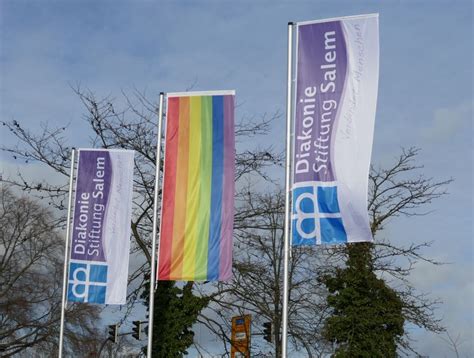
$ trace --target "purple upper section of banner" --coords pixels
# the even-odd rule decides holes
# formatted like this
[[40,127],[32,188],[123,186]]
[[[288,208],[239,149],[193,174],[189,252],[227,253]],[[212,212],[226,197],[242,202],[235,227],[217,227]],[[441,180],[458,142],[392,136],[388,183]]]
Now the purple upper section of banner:
[[71,259],[90,261],[94,261],[105,262],[103,234],[104,230],[104,226],[112,175],[112,165],[110,155],[107,151],[80,151],[77,173],[76,190],[74,209],[74,217],[72,234],[71,255]]
[[340,21],[328,22],[300,25],[298,27],[297,69],[295,115],[295,142],[293,163],[294,167],[294,183],[309,181],[332,181],[336,180],[332,162],[333,156],[331,145],[335,130],[336,117],[344,87],[347,65],[347,54],[344,36]]

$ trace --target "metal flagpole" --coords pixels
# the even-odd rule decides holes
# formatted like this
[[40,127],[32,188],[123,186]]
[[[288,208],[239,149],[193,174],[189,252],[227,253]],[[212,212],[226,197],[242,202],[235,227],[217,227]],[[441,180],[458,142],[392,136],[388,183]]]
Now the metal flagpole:
[[151,266],[149,294],[150,301],[149,302],[148,335],[147,358],[152,358],[152,346],[153,324],[154,302],[155,280],[156,276],[155,272],[156,250],[156,243],[157,227],[156,223],[157,219],[157,206],[159,187],[159,181],[161,161],[160,159],[161,155],[162,125],[164,92],[161,92],[159,99],[158,128],[157,139],[156,162],[155,184],[154,193],[153,218],[152,245]]
[[284,271],[283,294],[282,336],[282,357],[287,357],[287,337],[288,315],[288,300],[289,284],[288,280],[289,250],[290,252],[289,243],[290,199],[290,189],[291,137],[291,115],[292,111],[291,107],[292,85],[292,60],[293,22],[288,22],[288,41],[287,94],[286,119],[286,164],[285,187],[285,212],[284,235]]
[[66,231],[65,248],[64,257],[63,280],[62,296],[61,307],[60,330],[59,345],[59,350],[58,354],[59,358],[62,358],[63,343],[65,316],[67,284],[67,278],[68,264],[69,252],[68,247],[70,235],[70,229],[71,215],[72,203],[73,181],[74,172],[75,152],[74,147],[71,152],[71,162],[70,177],[69,186],[68,207],[67,220]]

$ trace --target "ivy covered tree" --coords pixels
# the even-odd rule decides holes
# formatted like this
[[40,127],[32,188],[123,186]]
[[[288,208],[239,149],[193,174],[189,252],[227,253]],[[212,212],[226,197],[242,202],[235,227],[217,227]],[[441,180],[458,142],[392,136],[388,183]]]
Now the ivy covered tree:
[[400,351],[415,353],[404,326],[409,323],[433,332],[442,332],[444,329],[439,319],[435,317],[435,308],[439,302],[418,291],[409,281],[408,277],[414,268],[416,262],[425,261],[436,265],[440,263],[424,257],[420,251],[430,245],[429,241],[419,244],[411,243],[405,247],[401,247],[379,237],[386,224],[395,217],[424,215],[423,206],[446,194],[446,187],[452,180],[437,181],[415,173],[423,167],[416,164],[417,148],[410,148],[403,152],[389,168],[371,168],[369,179],[369,196],[368,209],[371,222],[371,231],[375,238],[375,243],[356,243],[330,249],[327,252],[336,259],[330,269],[320,275],[320,280],[328,289],[327,304],[331,314],[326,318],[323,331],[324,338],[335,346],[333,357],[396,357]]
[[348,244],[346,249],[347,257],[346,267],[337,269],[333,276],[325,275],[322,280],[329,292],[327,299],[328,305],[333,314],[327,319],[323,333],[324,338],[336,344],[335,352],[333,356],[337,358],[354,357],[396,357],[397,347],[404,334],[404,327],[403,302],[394,290],[387,285],[384,280],[378,278],[374,272],[371,243]]
[[[177,358],[187,354],[187,349],[193,344],[194,338],[194,333],[192,330],[192,326],[196,321],[201,310],[208,305],[208,298],[204,297],[200,297],[193,294],[193,282],[188,282],[179,288],[173,281],[160,281],[155,294],[155,300],[153,326],[154,338],[152,343],[153,357],[164,358]],[[149,299],[149,286],[147,285],[142,295],[147,303]],[[143,351],[146,353],[146,346]]]
[[[360,243],[341,246],[293,247],[289,267],[289,297],[288,330],[289,351],[296,356],[323,357],[332,354],[336,357],[392,357],[403,352],[412,356],[414,352],[406,325],[411,324],[432,332],[440,332],[444,329],[435,314],[438,301],[417,290],[408,278],[418,262],[438,263],[424,256],[423,250],[431,243],[407,241],[405,245],[381,237],[388,222],[399,215],[424,215],[423,206],[445,194],[445,189],[450,180],[438,181],[419,175],[416,157],[418,149],[412,148],[403,151],[394,162],[383,168],[372,168],[370,173],[369,212],[372,232],[376,235],[374,243]],[[223,348],[229,348],[231,316],[238,314],[252,314],[253,329],[261,335],[264,322],[272,322],[273,342],[266,342],[259,336],[253,337],[252,354],[269,354],[274,357],[280,357],[282,308],[284,191],[267,184],[266,193],[250,183],[237,194],[234,264],[234,281],[221,284],[221,290],[212,295],[210,304],[198,319],[221,339]]]

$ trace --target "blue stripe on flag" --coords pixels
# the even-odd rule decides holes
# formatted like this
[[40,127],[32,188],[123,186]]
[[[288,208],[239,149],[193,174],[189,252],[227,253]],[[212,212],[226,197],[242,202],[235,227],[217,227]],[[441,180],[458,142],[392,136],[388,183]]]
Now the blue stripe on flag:
[[212,170],[211,193],[210,225],[209,232],[208,255],[208,265],[207,280],[217,280],[219,276],[220,256],[221,227],[222,225],[222,201],[223,179],[223,172],[224,130],[223,126],[224,112],[224,96],[213,96],[212,100],[213,104],[213,108],[212,129],[213,133],[212,144]]

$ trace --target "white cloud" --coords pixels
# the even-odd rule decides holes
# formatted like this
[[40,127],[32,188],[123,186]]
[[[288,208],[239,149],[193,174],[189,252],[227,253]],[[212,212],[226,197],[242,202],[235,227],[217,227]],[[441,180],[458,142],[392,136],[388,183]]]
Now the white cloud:
[[472,111],[473,105],[472,101],[466,101],[455,106],[435,109],[433,118],[429,126],[422,130],[423,137],[431,141],[451,141],[454,135],[459,132],[470,126],[472,127]]

